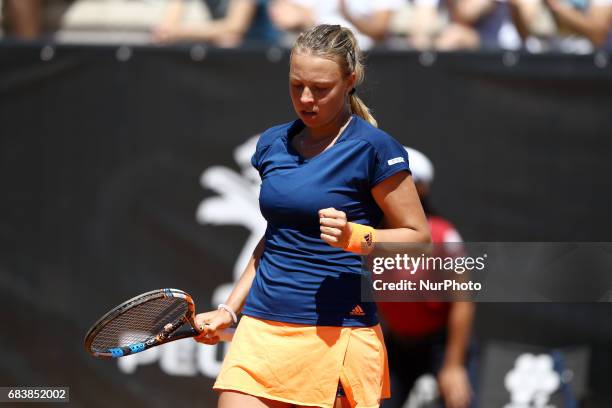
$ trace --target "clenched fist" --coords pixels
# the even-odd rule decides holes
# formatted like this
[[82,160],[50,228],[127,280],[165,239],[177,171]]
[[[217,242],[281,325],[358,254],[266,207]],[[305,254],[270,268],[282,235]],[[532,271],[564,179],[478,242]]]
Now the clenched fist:
[[321,237],[325,242],[334,247],[342,248],[346,247],[352,232],[351,225],[347,220],[346,213],[345,213],[334,208],[319,209],[319,217]]

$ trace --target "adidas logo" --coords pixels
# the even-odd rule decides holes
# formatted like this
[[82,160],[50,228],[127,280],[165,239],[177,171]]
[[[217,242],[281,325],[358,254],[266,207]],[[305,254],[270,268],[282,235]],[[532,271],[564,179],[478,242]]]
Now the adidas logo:
[[358,305],[354,307],[350,313],[350,315],[355,316],[364,316],[365,314],[365,313],[361,307],[362,306]]
[[368,233],[364,235],[364,240],[366,244],[367,247],[371,247],[373,242],[372,234],[370,233]]

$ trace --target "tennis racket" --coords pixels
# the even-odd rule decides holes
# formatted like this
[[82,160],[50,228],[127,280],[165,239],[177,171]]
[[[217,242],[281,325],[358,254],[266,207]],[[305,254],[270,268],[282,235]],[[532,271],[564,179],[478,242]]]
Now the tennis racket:
[[[181,290],[165,288],[145,293],[135,297],[119,305],[107,313],[92,326],[87,333],[84,341],[85,349],[95,357],[108,359],[121,357],[140,352],[165,343],[185,338],[198,336],[201,332],[194,322],[195,312],[195,306],[191,296]],[[225,329],[216,332],[222,341],[231,341],[235,329]]]

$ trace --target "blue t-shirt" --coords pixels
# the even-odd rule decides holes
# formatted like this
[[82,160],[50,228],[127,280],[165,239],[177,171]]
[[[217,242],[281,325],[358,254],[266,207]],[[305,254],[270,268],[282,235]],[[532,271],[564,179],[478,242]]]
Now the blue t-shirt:
[[332,147],[309,159],[303,158],[291,145],[291,138],[303,129],[304,124],[299,120],[271,128],[261,135],[251,162],[262,178],[259,201],[261,211],[267,222],[265,246],[242,314],[273,321],[326,326],[371,326],[378,323],[375,303],[361,301],[362,258],[358,255],[329,245],[320,238],[318,210],[331,207],[345,212],[349,221],[374,226],[381,222],[383,214],[371,194],[371,189],[381,181],[400,171],[409,171],[407,154],[402,145],[390,136],[354,114],[350,122]]

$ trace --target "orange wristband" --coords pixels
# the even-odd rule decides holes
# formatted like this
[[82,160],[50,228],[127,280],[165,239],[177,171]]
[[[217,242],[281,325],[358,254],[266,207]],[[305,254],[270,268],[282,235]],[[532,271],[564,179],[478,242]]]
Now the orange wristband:
[[364,225],[350,222],[352,232],[344,249],[351,252],[359,254],[366,254],[370,252],[373,247],[375,240],[375,229],[367,225]]

